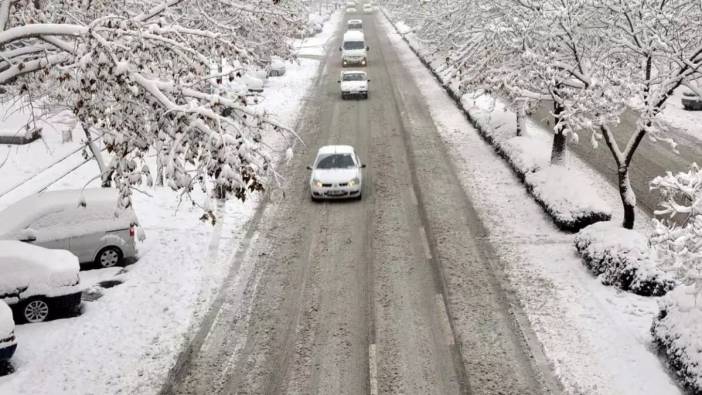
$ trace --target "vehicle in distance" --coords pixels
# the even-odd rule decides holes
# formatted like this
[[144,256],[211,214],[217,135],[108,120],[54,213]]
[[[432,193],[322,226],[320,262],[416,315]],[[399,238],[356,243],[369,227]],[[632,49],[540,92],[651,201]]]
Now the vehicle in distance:
[[49,191],[27,197],[11,205],[0,213],[0,239],[17,240],[47,248],[67,250],[74,254],[82,263],[93,263],[100,267],[109,267],[137,258],[136,239],[144,240],[144,233],[131,206],[124,209],[118,209],[119,191],[112,188],[92,188],[80,190]]
[[49,249],[14,240],[0,240],[0,272],[2,276],[0,283],[0,300],[13,307],[16,317],[20,320],[32,323],[44,321],[58,312],[76,311],[81,303],[81,294],[78,258],[66,250]]
[[11,309],[4,301],[0,300],[0,362],[11,359],[16,349],[17,344],[14,332],[15,326]]
[[354,30],[345,32],[340,50],[342,53],[342,67],[354,65],[367,66],[367,52],[369,48],[366,44],[364,34],[359,31]]
[[347,21],[347,29],[348,31],[355,30],[359,30],[359,31],[363,29],[363,24],[362,20],[358,19],[351,19]]
[[284,61],[279,57],[273,56],[270,63],[268,67],[268,76],[274,77],[283,76],[286,71],[286,66]]
[[370,81],[367,77],[366,72],[359,70],[353,70],[349,71],[341,71],[340,80],[339,79],[342,100],[351,97],[360,97],[366,99],[368,98],[368,82]]
[[365,166],[355,152],[353,147],[346,145],[332,145],[320,147],[313,165],[307,168],[311,170],[310,183],[311,197],[313,201],[325,199],[348,199],[350,198],[361,199],[362,195],[362,170]]
[[369,14],[371,14],[373,11],[374,10],[372,4],[368,3],[366,3],[363,5],[363,9],[364,13]]
[[354,14],[358,12],[357,11],[356,7],[347,7],[346,9],[346,13],[350,14]]

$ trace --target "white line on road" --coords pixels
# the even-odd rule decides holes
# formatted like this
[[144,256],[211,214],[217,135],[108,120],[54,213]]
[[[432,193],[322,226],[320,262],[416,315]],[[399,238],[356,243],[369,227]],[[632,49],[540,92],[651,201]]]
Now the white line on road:
[[454,338],[450,327],[448,314],[447,314],[445,302],[443,296],[440,294],[436,294],[435,296],[437,307],[439,310],[439,317],[442,330],[446,338],[447,345],[452,346],[454,345]]
[[420,234],[420,236],[422,239],[422,244],[424,248],[425,254],[426,259],[432,259],[431,250],[429,246],[429,243],[427,235],[424,227],[420,226],[419,230]]
[[369,367],[370,395],[377,395],[378,393],[377,373],[376,354],[376,344],[369,344]]

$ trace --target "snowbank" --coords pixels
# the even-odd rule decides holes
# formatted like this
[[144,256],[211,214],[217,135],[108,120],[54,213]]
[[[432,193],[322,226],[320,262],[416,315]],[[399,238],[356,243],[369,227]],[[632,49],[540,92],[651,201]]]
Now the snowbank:
[[586,266],[593,274],[597,275],[604,285],[611,285],[644,296],[660,296],[674,288],[675,283],[671,276],[656,268],[651,256],[651,252],[646,238],[637,231],[626,229],[612,222],[601,222],[584,228],[577,234],[574,241],[576,248],[582,257]]
[[651,329],[655,342],[667,360],[669,366],[686,389],[695,394],[702,394],[702,299],[696,302],[691,287],[681,286],[662,298],[659,304],[661,309],[659,316],[655,320]]

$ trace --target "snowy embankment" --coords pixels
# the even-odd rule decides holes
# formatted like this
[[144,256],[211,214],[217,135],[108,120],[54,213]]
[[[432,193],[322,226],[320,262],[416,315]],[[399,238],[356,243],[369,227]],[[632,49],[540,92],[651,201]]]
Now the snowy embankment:
[[[651,321],[658,314],[657,298],[644,297],[603,286],[582,264],[574,248],[574,235],[561,232],[528,195],[514,173],[475,130],[442,87],[398,34],[390,33],[391,27],[386,23],[386,29],[408,71],[420,88],[462,181],[463,187],[474,204],[489,233],[488,239],[493,245],[504,267],[510,285],[532,325],[524,331],[533,331],[544,350],[549,363],[568,394],[679,394],[680,390],[666,372],[655,352],[650,329]],[[619,195],[607,181],[574,157],[569,157],[569,166],[587,175],[596,193],[610,206],[618,205]],[[648,228],[646,221],[640,220],[639,227]],[[637,212],[637,218],[645,219],[643,212]],[[614,221],[621,220],[615,212]],[[530,126],[530,133],[538,133]]]
[[[141,225],[145,228],[147,239],[139,248],[140,260],[126,267],[81,272],[82,284],[89,289],[85,294],[90,300],[84,301],[82,313],[79,317],[17,327],[18,348],[13,361],[17,373],[0,378],[0,394],[61,394],[156,393],[160,390],[179,354],[191,339],[234,263],[232,257],[246,234],[246,227],[263,198],[243,202],[231,201],[221,207],[216,225],[198,221],[202,211],[185,199],[180,205],[177,194],[166,188],[144,188],[150,196],[135,192],[134,203]],[[267,80],[260,109],[275,115],[276,120],[291,126],[295,124],[307,93],[318,75],[320,60],[301,59],[294,63],[288,63],[285,76]],[[341,15],[337,13],[325,26],[321,34],[303,41],[308,50],[321,53],[340,22]],[[95,175],[95,169],[86,166],[78,169],[50,187],[57,189],[81,187]],[[274,135],[265,137],[266,142],[274,150],[273,155],[282,158],[290,138]],[[56,145],[43,154],[43,164],[55,163],[54,153],[63,151],[63,147]],[[104,281],[120,284],[113,287],[99,286]],[[196,193],[193,198],[201,203],[206,197]],[[29,184],[42,182],[32,179]]]

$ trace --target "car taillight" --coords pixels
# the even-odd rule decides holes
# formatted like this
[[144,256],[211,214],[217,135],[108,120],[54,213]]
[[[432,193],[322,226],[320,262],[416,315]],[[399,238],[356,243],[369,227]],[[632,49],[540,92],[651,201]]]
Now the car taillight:
[[134,237],[136,233],[136,227],[135,225],[131,225],[129,229],[129,235],[130,237]]

